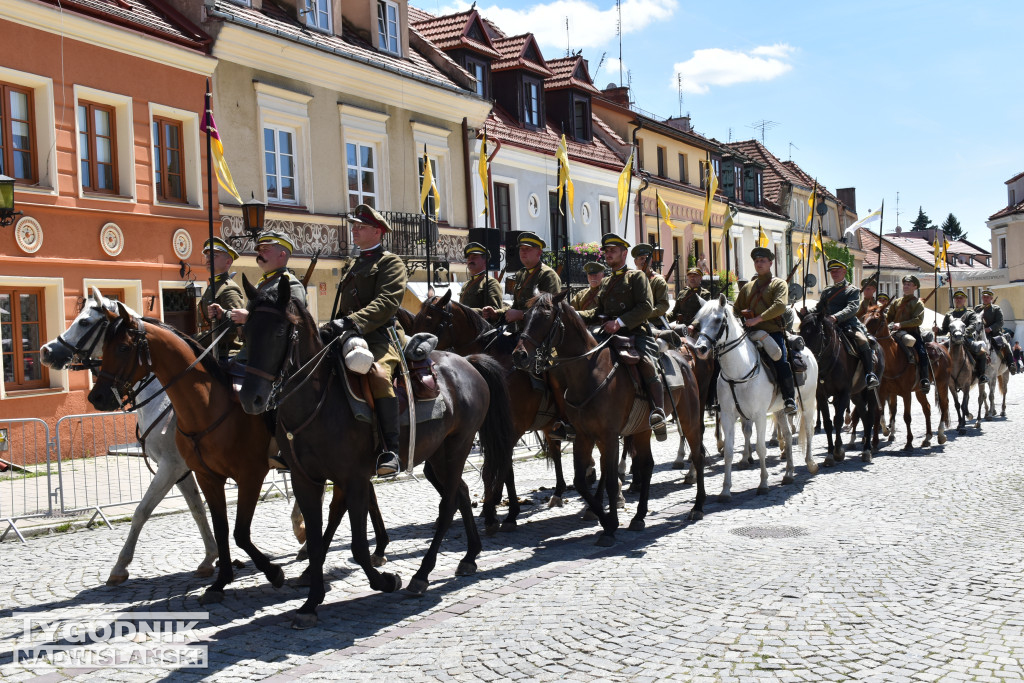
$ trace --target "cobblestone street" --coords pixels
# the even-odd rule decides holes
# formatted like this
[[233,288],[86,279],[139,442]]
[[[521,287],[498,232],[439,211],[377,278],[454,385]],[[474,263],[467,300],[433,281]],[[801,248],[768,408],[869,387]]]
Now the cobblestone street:
[[[290,617],[305,597],[305,588],[272,588],[247,558],[221,604],[200,607],[198,597],[209,580],[192,576],[204,553],[191,517],[179,513],[154,519],[144,530],[128,581],[118,588],[104,585],[129,525],[47,536],[0,546],[0,680],[133,680],[212,678],[219,681],[317,679],[372,680],[796,680],[1024,680],[1024,494],[1021,487],[1024,464],[1014,443],[1024,439],[1020,408],[1024,382],[1014,377],[1007,405],[1009,418],[983,423],[983,433],[949,431],[947,444],[902,454],[903,424],[899,417],[896,440],[866,465],[856,455],[811,477],[798,459],[796,484],[783,487],[777,449],[769,449],[770,494],[756,497],[758,469],[734,472],[732,501],[721,505],[722,460],[714,457],[708,469],[706,519],[687,523],[695,488],[682,486],[683,472],[671,470],[677,437],[658,445],[647,530],[629,532],[625,515],[614,548],[596,548],[597,523],[582,521],[579,497],[572,493],[562,509],[545,506],[554,473],[542,459],[516,463],[519,491],[531,499],[516,531],[485,537],[477,576],[455,577],[455,567],[465,551],[465,534],[457,516],[424,598],[372,592],[349,552],[347,524],[343,524],[326,562],[331,585],[316,629],[292,631]],[[196,631],[209,646],[208,669],[174,671],[151,669],[54,669],[38,663],[13,663],[11,649],[23,633],[19,610],[57,611],[83,608],[96,611],[210,611]],[[387,567],[409,582],[429,542],[438,498],[427,482],[403,481],[376,487],[391,539]],[[290,530],[288,501],[277,499],[260,504],[253,526],[255,541],[295,578],[306,564],[293,561],[297,547]],[[921,443],[924,419],[914,406],[915,445]],[[813,452],[819,464],[824,460],[825,438],[817,434]],[[482,489],[477,474],[465,476],[476,497]],[[635,499],[627,494],[627,514],[635,511]]]

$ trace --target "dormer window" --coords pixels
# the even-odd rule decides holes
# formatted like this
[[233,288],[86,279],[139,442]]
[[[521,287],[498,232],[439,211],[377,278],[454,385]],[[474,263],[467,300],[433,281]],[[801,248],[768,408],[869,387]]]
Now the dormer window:
[[308,27],[327,32],[331,32],[331,11],[330,0],[306,0],[306,9],[303,11],[305,19],[305,23]]
[[525,124],[540,128],[540,111],[541,106],[540,99],[540,82],[529,79],[524,79],[523,86],[523,120]]
[[401,54],[399,31],[399,7],[396,3],[389,0],[378,0],[378,49],[397,55]]
[[467,57],[465,61],[465,67],[468,72],[476,78],[476,92],[480,97],[487,98],[489,94],[489,68],[486,62],[472,57]]
[[588,142],[591,138],[591,125],[590,104],[587,99],[580,98],[574,99],[573,106],[573,135],[576,140],[582,142]]

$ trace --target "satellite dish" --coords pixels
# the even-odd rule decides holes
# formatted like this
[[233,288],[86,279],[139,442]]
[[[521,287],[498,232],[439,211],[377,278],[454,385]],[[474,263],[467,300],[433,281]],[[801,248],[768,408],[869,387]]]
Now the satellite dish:
[[817,284],[817,280],[816,275],[812,273],[807,273],[804,278],[804,286],[808,288],[813,288]]
[[803,297],[803,287],[797,283],[793,283],[789,285],[788,300],[789,305],[793,305]]

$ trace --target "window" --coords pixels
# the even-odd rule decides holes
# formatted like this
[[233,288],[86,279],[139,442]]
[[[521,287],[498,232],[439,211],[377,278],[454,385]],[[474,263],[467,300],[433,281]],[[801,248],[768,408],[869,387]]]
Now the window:
[[573,99],[573,135],[576,140],[585,142],[590,140],[590,122],[589,103],[584,99]]
[[732,261],[731,265],[733,266],[738,279],[743,277],[742,269],[743,261],[741,249],[741,239],[734,237],[732,240],[732,252],[730,256]]
[[560,210],[558,194],[557,190],[549,192],[549,223],[551,238],[551,243],[550,247],[553,252],[559,251],[567,238],[566,233],[566,217]]
[[116,193],[118,189],[117,179],[115,117],[114,108],[99,104],[80,101],[77,108],[78,116],[80,165],[82,189],[93,192]]
[[1015,189],[1010,187],[1009,192],[1009,201],[1008,206],[1013,206],[1016,204],[1015,195]]
[[269,203],[296,203],[296,165],[293,130],[279,126],[265,125],[263,130],[266,194]]
[[523,92],[523,123],[538,127],[540,126],[540,114],[539,83],[532,81],[525,81]]
[[350,209],[354,209],[358,204],[366,204],[374,208],[378,207],[378,196],[375,155],[375,146],[356,143],[346,143],[349,204]]
[[45,336],[43,325],[45,318],[44,309],[44,290],[37,288],[6,288],[0,288],[0,355],[2,359],[4,384],[7,390],[32,389],[48,386],[47,370],[40,362],[39,349]]
[[487,98],[489,93],[488,82],[489,69],[486,63],[472,58],[466,58],[466,70],[476,78],[476,93],[481,97]]
[[154,166],[156,194],[159,201],[186,203],[187,199],[185,172],[185,152],[183,124],[179,121],[154,116],[153,122]]
[[511,215],[510,186],[505,183],[494,183],[494,200],[495,226],[503,233],[512,230],[511,219]]
[[612,208],[611,203],[607,201],[601,201],[599,206],[600,212],[600,218],[601,234],[604,235],[612,232],[612,216],[611,218]]
[[397,55],[401,55],[399,35],[399,8],[397,4],[388,0],[380,0],[377,5],[378,15],[378,49]]
[[306,0],[306,9],[302,11],[305,17],[305,22],[307,26],[328,32],[331,32],[331,11],[330,0]]
[[[436,199],[432,192],[428,192],[424,205],[418,208],[432,218],[435,216],[438,208],[435,203]],[[430,162],[431,172],[435,185],[438,186],[438,194],[440,194],[440,182],[438,176],[438,164],[436,158],[430,158],[428,154],[428,158]],[[418,157],[418,176],[417,187],[422,189],[424,177],[424,159],[422,155]]]
[[0,83],[0,93],[2,93],[2,105],[0,105],[0,124],[3,128],[0,132],[0,172],[26,184],[34,184],[36,180],[35,147],[33,93],[30,88]]
[[679,172],[679,179],[680,183],[686,184],[688,175],[687,170],[687,156],[684,154],[678,154]]
[[665,162],[666,150],[664,147],[658,146],[656,152],[657,150],[657,173],[658,177],[665,178]]
[[1007,268],[1006,247],[1006,237],[1000,237],[998,241],[999,258],[1000,268]]

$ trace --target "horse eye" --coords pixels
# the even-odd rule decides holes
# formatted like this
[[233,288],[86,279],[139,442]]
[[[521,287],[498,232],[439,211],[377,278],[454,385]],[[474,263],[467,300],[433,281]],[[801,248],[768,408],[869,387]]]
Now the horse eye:
[[122,353],[127,353],[130,349],[130,345],[123,343],[118,346],[118,351]]

